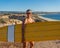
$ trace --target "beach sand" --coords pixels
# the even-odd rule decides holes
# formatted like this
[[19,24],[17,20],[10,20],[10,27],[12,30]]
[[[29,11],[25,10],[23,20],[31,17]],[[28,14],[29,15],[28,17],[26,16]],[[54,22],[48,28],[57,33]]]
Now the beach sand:
[[[34,42],[33,48],[60,48],[60,40],[54,40],[50,41],[46,41]],[[0,48],[23,48],[23,44],[18,42],[17,43],[15,42],[16,43],[10,42],[0,42]],[[28,42],[26,48],[30,48],[30,44]]]

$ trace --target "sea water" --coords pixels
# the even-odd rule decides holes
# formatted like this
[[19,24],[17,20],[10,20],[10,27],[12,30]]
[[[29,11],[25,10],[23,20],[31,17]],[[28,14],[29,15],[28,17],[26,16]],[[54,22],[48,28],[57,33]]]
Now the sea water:
[[46,14],[41,16],[43,16],[43,17],[52,19],[59,20],[60,20],[60,14]]

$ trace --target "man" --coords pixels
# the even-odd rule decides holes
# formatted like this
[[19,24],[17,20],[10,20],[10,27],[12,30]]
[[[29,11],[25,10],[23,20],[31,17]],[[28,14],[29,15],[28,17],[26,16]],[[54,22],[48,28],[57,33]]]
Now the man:
[[[25,24],[30,23],[34,23],[35,22],[32,18],[32,12],[29,8],[26,12],[27,19],[26,17],[25,22]],[[34,42],[32,41],[28,42],[30,43],[30,48],[34,48],[33,47]]]
[[[26,12],[26,17],[23,21],[22,26],[22,38],[23,36],[22,40],[23,44],[23,48],[26,48],[27,44],[27,41],[26,43],[24,35],[25,31],[25,24],[32,23],[36,22],[34,20],[33,18],[32,20],[32,12],[29,8]],[[30,48],[34,48],[33,47],[34,42],[32,41],[28,41],[30,45]]]
[[25,24],[30,23],[36,22],[32,19],[32,12],[29,8],[26,12],[26,15]]

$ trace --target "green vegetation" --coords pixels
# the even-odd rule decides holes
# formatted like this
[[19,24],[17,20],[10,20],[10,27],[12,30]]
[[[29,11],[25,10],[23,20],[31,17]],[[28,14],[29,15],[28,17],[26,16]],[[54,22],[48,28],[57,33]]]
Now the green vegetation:
[[0,23],[6,23],[4,19],[0,19]]

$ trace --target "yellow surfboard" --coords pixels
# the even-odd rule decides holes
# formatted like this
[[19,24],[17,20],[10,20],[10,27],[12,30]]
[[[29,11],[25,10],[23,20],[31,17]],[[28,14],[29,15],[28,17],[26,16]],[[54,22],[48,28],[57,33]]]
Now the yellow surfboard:
[[[38,23],[34,23],[26,24],[25,27],[25,31],[24,36],[26,41],[39,41],[52,40],[60,40],[60,22],[36,22]],[[21,29],[22,25],[20,23],[19,25],[15,25],[15,42],[21,42],[22,38],[22,27]]]
[[[34,23],[26,24],[25,27],[25,31],[24,35],[25,41],[39,41],[52,40],[60,40],[60,22],[36,22],[38,23]],[[22,40],[22,24],[17,24],[19,25],[15,25],[14,30],[14,41],[17,42],[21,42]],[[8,41],[8,27],[7,26],[5,27],[1,27],[0,30],[0,41],[6,41],[4,42]]]
[[5,27],[0,27],[0,41],[5,42],[7,42],[7,38],[8,34],[7,35],[8,31],[8,27],[7,26]]

